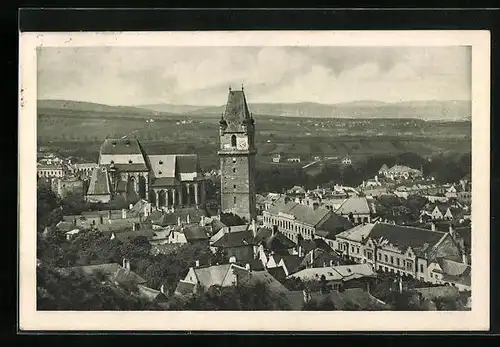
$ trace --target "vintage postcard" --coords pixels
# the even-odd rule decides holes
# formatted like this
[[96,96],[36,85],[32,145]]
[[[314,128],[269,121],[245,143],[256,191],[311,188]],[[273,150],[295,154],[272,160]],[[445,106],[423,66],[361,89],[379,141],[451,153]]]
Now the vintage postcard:
[[20,33],[20,84],[19,163],[20,167],[19,298],[20,330],[84,331],[117,330],[139,331],[206,330],[245,331],[464,331],[489,329],[490,36],[488,31],[279,31],[255,32],[136,32]]

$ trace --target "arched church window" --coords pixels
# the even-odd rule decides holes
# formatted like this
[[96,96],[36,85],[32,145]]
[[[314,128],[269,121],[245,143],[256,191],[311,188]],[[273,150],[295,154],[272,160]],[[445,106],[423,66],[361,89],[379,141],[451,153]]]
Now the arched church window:
[[231,145],[232,147],[236,147],[236,135],[232,135],[231,138]]

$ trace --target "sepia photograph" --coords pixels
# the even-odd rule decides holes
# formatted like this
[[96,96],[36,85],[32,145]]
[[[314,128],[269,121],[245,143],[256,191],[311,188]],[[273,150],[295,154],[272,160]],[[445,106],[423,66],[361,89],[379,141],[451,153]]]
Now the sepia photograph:
[[26,326],[47,329],[93,329],[163,330],[180,329],[297,330],[488,329],[489,301],[489,32],[365,32],[328,32],[57,33],[21,34],[20,63],[20,305]]

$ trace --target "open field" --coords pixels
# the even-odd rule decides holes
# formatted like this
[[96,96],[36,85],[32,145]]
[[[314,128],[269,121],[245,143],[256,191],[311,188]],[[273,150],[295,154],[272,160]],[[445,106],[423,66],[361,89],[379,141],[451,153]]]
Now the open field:
[[[304,163],[311,161],[314,156],[341,156],[348,155],[355,161],[371,155],[411,152],[425,156],[449,152],[465,153],[471,151],[471,123],[466,121],[460,122],[429,122],[413,119],[341,119],[278,117],[262,115],[254,115],[257,127],[256,141],[258,148],[257,160],[262,165],[269,165],[269,154],[279,152],[301,157]],[[120,138],[127,135],[138,139],[148,148],[160,146],[174,153],[183,153],[198,152],[204,167],[217,167],[216,152],[218,144],[218,115],[185,115],[155,116],[148,113],[137,113],[129,112],[121,115],[110,112],[99,112],[83,110],[75,110],[68,112],[59,109],[41,108],[38,112],[38,139],[39,145],[65,149],[78,149],[78,153],[86,153],[83,157],[97,159],[97,153],[100,145],[105,138]]]

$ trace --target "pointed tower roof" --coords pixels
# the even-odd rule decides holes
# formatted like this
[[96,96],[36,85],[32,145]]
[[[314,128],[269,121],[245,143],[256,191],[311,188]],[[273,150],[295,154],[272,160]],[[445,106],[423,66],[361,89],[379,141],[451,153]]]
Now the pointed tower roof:
[[223,115],[223,119],[228,123],[239,122],[246,119],[250,119],[251,117],[247,104],[243,88],[240,90],[235,90],[229,89],[228,99],[225,110]]

